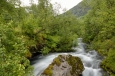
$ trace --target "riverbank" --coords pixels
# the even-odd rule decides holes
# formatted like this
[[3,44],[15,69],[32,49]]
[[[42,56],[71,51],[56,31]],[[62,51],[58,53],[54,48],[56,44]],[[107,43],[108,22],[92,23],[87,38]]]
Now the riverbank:
[[80,44],[79,42],[79,46],[72,49],[76,50],[74,51],[76,52],[62,53],[52,53],[45,56],[42,55],[37,57],[36,58],[33,62],[32,60],[33,64],[31,65],[34,66],[34,75],[37,76],[35,75],[39,76],[47,66],[51,63],[54,58],[61,54],[71,54],[72,56],[76,56],[80,57],[85,67],[85,69],[83,73],[81,74],[84,76],[103,76],[101,75],[110,76],[100,68],[100,64],[102,59],[101,56],[99,56],[97,52],[94,50],[93,50],[86,52],[86,51],[83,47],[82,45],[83,43]]

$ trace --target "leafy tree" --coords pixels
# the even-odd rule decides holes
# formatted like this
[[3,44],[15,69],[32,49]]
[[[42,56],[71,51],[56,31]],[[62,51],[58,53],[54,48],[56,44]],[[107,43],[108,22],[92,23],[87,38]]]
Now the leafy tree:
[[27,48],[25,45],[26,44],[22,41],[22,37],[19,37],[15,31],[14,29],[16,29],[12,26],[12,22],[11,22],[7,24],[0,24],[0,63],[1,61],[0,66],[1,72],[0,70],[0,75],[5,76],[13,76],[11,75],[16,76],[23,76],[21,75],[27,76],[31,74],[31,68],[29,60],[26,58]]
[[[55,13],[59,10],[56,10],[54,11],[51,4],[48,0],[39,0],[38,3],[38,5],[32,4],[32,6],[31,7],[27,7],[27,9],[29,12],[28,18],[24,19],[24,24],[22,26],[22,32],[25,37],[25,39],[29,47],[31,52],[33,53],[38,52],[40,52],[44,54],[48,54],[50,52],[54,52],[58,51],[56,52],[67,51],[71,51],[72,41],[76,35],[74,35],[75,33],[76,32],[72,30],[74,29],[74,30],[78,29],[76,25],[77,25],[78,21],[77,21],[76,17],[75,17],[69,13],[63,14],[65,15],[59,15]],[[78,30],[77,33],[78,35]]]
[[[93,1],[93,0],[91,1],[92,5],[91,3],[91,8],[92,8],[90,12],[86,15],[84,20],[85,24],[85,34],[84,38],[86,38],[85,41],[91,44],[92,48],[96,49],[101,55],[106,56],[106,58],[102,63],[102,67],[106,70],[110,72],[111,76],[114,76],[115,71],[114,67],[112,68],[111,69],[111,63],[114,64],[115,63],[113,57],[114,57],[115,43],[114,45],[115,35],[115,22],[114,24],[115,17],[115,13],[114,15],[115,9],[115,1],[113,0],[108,0],[110,1],[106,0],[105,1],[101,0],[97,0]],[[115,65],[112,65],[113,66]]]
[[[39,52],[43,54],[47,54],[50,52],[54,52],[71,51],[72,41],[77,35],[75,35],[76,33],[75,28],[78,29],[77,26],[77,20],[73,15],[69,14],[60,15],[56,13],[58,11],[54,11],[52,6],[49,0],[40,0],[38,1],[38,5],[34,4],[31,1],[31,6],[23,7],[21,7],[21,3],[20,0],[3,0],[0,2],[0,6],[2,5],[4,6],[0,7],[1,11],[0,9],[0,60],[1,62],[0,69],[2,69],[2,71],[0,71],[0,75],[7,76],[26,76],[31,75],[32,68],[28,59],[26,58],[30,58],[33,53]],[[8,9],[13,9],[11,10]]]

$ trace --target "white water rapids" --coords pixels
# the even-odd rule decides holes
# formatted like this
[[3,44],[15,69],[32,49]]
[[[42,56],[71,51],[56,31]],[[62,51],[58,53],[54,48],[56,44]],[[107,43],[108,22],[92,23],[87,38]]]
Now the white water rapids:
[[40,75],[43,71],[52,61],[52,60],[60,54],[70,54],[74,56],[79,56],[77,57],[81,58],[82,61],[85,68],[85,69],[82,74],[82,76],[110,76],[108,74],[103,71],[100,67],[100,63],[102,59],[101,56],[99,56],[95,50],[89,51],[87,53],[84,47],[84,43],[82,42],[82,38],[78,38],[78,46],[71,49],[73,49],[77,52],[65,53],[53,53],[46,56],[41,56],[43,55],[36,57],[35,58],[32,62],[34,64],[32,64],[34,67],[34,76],[40,76]]

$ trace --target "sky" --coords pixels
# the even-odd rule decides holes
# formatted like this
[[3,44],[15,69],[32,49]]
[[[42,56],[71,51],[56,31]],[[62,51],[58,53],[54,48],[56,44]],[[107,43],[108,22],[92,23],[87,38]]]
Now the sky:
[[[51,0],[50,2],[53,4],[57,3],[56,2],[61,5],[60,13],[64,13],[63,12],[62,10],[64,9],[68,10],[76,5],[83,0]],[[22,5],[29,5],[29,1],[31,0],[20,0],[22,1]],[[38,3],[36,2],[38,1],[34,0],[34,3]]]
[[62,8],[70,9],[71,8],[78,4],[78,3],[82,1],[83,0],[51,0],[51,3],[55,3],[56,2],[60,4]]

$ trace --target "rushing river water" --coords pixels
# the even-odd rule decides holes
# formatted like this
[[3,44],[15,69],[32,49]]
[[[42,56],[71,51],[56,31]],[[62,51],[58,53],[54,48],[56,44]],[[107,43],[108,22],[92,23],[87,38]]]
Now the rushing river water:
[[36,76],[40,76],[40,75],[44,70],[52,61],[54,58],[61,54],[70,54],[74,56],[79,56],[77,57],[81,58],[82,61],[85,68],[85,69],[82,74],[82,76],[110,76],[108,74],[103,71],[100,67],[100,62],[102,61],[102,57],[98,55],[96,51],[94,50],[86,52],[85,48],[84,47],[85,44],[82,42],[82,38],[78,38],[78,46],[71,49],[73,49],[77,52],[65,53],[53,53],[46,56],[41,56],[43,55],[33,58],[35,59],[31,62],[34,64],[32,64],[34,67],[34,75]]

